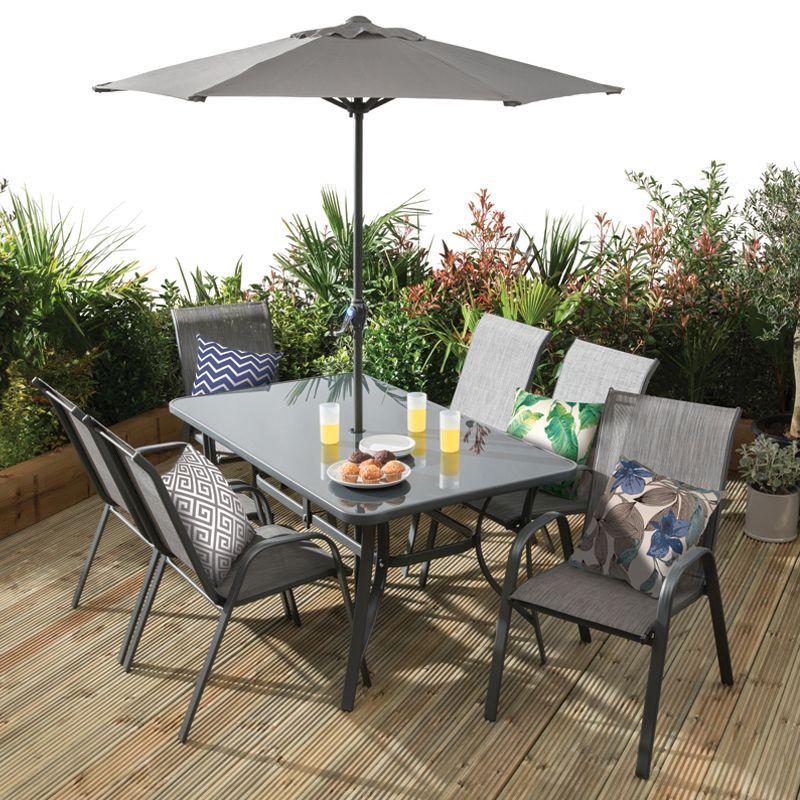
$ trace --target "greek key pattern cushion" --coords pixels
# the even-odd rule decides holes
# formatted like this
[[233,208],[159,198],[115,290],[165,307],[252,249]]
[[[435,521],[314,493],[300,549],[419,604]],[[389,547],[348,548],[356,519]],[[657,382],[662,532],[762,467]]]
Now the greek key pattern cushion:
[[239,499],[230,487],[219,469],[201,454],[187,445],[172,470],[164,475],[164,483],[200,559],[203,566],[216,584],[220,583],[229,572],[233,563],[252,538],[253,530],[248,522]]
[[197,357],[195,378],[192,390],[192,396],[213,394],[226,391],[269,385],[275,378],[278,363],[283,354],[277,353],[254,353],[226,347],[216,342],[204,340],[198,333],[197,338]]
[[[533,394],[519,388],[516,393],[512,417],[507,426],[508,433],[527,442],[556,453],[581,465],[586,464],[596,437],[603,404],[595,403],[568,402]],[[540,488],[543,492],[570,499],[575,498],[578,479]]]
[[704,531],[709,518],[720,501],[719,492],[697,488],[656,474],[636,461],[622,458],[617,465],[590,521],[570,561],[575,566],[625,581],[635,588],[657,598],[670,569],[689,549],[696,545]]

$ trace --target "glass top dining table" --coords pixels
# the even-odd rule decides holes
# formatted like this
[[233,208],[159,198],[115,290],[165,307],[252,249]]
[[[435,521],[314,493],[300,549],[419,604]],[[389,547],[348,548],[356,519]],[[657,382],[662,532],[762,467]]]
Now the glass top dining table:
[[[352,373],[273,383],[269,387],[174,399],[169,411],[202,434],[208,451],[212,441],[228,449],[273,481],[258,479],[259,488],[300,515],[356,555],[356,590],[351,643],[342,702],[345,711],[353,708],[359,670],[377,614],[389,566],[404,566],[477,548],[480,564],[491,583],[474,532],[459,522],[447,523],[439,512],[444,507],[567,480],[576,475],[576,464],[462,415],[459,452],[443,454],[439,447],[439,412],[442,407],[428,401],[426,432],[421,434],[406,433],[406,391],[365,375],[363,386],[365,433],[358,437],[352,431]],[[413,469],[406,480],[377,489],[359,489],[337,484],[328,477],[327,468],[356,450],[363,435],[388,433],[410,434],[415,443],[412,453],[402,460]],[[423,513],[436,515],[461,536],[461,540],[431,550],[393,555],[389,551],[389,520],[409,516],[415,526]],[[338,445],[320,444],[319,403],[340,403],[340,440]],[[293,490],[302,500],[290,496],[283,487]]]

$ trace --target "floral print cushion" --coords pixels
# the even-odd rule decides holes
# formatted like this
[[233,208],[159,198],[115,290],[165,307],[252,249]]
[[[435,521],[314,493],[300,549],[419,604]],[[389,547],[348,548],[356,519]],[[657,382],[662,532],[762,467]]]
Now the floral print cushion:
[[616,466],[605,493],[601,498],[570,561],[574,566],[627,581],[631,586],[656,598],[659,596],[662,584],[674,563],[698,542],[710,517],[720,500],[720,492],[697,488],[656,474],[636,461],[623,458]]
[[[512,417],[507,427],[508,433],[525,441],[556,453],[581,465],[587,463],[596,435],[604,404],[572,402],[557,400],[518,389],[515,398]],[[578,479],[540,488],[543,492],[571,499],[575,497]]]

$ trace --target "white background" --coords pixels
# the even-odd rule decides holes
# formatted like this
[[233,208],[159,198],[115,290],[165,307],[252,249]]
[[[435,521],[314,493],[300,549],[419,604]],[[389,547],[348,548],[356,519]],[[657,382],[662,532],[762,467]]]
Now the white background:
[[486,1],[380,3],[375,0],[278,3],[228,0],[180,2],[145,0],[134,2],[2,0],[0,7],[0,177],[84,212],[90,223],[118,205],[112,219],[122,224],[136,217],[135,255],[156,280],[176,273],[175,260],[225,273],[242,254],[248,281],[261,277],[284,242],[281,219],[296,211],[317,214],[322,184],[350,192],[352,132],[346,113],[315,99],[213,100],[200,104],[135,93],[97,95],[90,86],[169,64],[284,37],[299,29],[339,23],[352,14],[365,14],[379,25],[408,27],[434,39],[483,50],[626,88],[622,96],[580,96],[509,109],[490,103],[400,100],[369,115],[365,122],[365,203],[368,216],[423,190],[433,214],[425,221],[424,241],[435,242],[466,221],[465,205],[474,191],[486,185],[512,220],[537,230],[547,209],[589,218],[600,209],[633,224],[645,218],[644,199],[625,182],[625,168],[644,169],[666,180],[692,180],[712,158],[726,162],[738,200],[770,160],[789,165],[798,161],[798,37],[800,6],[793,2],[595,2],[534,2]]

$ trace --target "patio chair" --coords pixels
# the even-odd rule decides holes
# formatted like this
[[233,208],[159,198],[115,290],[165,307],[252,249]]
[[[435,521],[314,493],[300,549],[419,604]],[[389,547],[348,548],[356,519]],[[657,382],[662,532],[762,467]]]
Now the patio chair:
[[[604,403],[610,389],[638,394],[643,394],[659,364],[658,360],[640,356],[577,339],[570,347],[564,359],[553,393],[553,398],[571,402]],[[535,515],[548,511],[557,511],[564,514],[581,514],[585,512],[588,500],[587,481],[582,481],[576,498],[562,498],[542,492],[519,491],[468,504],[479,514],[476,524],[479,530],[485,517],[515,533]],[[591,471],[591,462],[581,472]],[[530,563],[530,553],[528,549],[526,562]],[[503,427],[510,417],[510,412]],[[545,536],[549,539],[546,529]]]
[[[583,641],[590,641],[589,629],[596,629],[649,646],[651,651],[636,769],[638,777],[648,778],[671,618],[704,596],[708,597],[721,679],[728,686],[733,680],[725,623],[714,555],[721,503],[710,517],[698,543],[673,565],[656,599],[615,578],[581,570],[567,563],[574,549],[566,516],[550,510],[527,524],[517,534],[508,556],[484,714],[490,722],[496,719],[507,639],[512,609],[535,626],[541,662],[545,664],[545,651],[536,615],[544,613],[578,624]],[[703,488],[723,491],[739,409],[728,409],[612,390],[608,396],[598,436],[594,469],[586,519],[591,519],[591,513],[606,489],[610,476],[621,457],[635,460],[658,473]],[[535,532],[548,522],[557,522],[565,562],[517,584],[522,551]]]
[[84,413],[71,401],[40,378],[35,377],[31,383],[51,404],[86,473],[92,487],[103,502],[103,506],[95,533],[90,544],[71,602],[72,608],[77,608],[101,539],[110,515],[113,514],[137,536],[150,546],[149,542],[132,522],[120,490],[105,464],[92,437],[78,421]]
[[[548,331],[487,313],[483,315],[475,329],[450,407],[459,410],[463,417],[504,430],[511,415],[516,389],[529,387],[544,346],[552,334]],[[412,518],[406,550],[409,554],[414,547],[420,520],[419,514]],[[428,534],[428,550],[434,546],[439,522],[432,518]],[[430,562],[424,562],[421,568],[420,585],[425,586]],[[409,575],[409,567],[404,567],[404,575]]]
[[[185,742],[223,637],[234,608],[277,594],[285,598],[296,587],[327,578],[336,578],[348,616],[352,620],[352,604],[345,577],[346,573],[336,546],[326,536],[311,531],[300,533],[279,525],[264,525],[257,528],[254,537],[236,559],[227,575],[216,583],[202,561],[159,474],[141,452],[136,452],[92,419],[92,428],[96,443],[109,469],[123,488],[127,505],[139,525],[151,539],[157,555],[144,602],[136,618],[135,629],[125,659],[126,671],[130,669],[165,568],[169,566],[220,613],[215,633],[197,680],[179,735],[179,741]],[[364,684],[370,685],[366,663],[362,662],[361,671]],[[316,540],[326,546],[330,554],[317,545]]]
[[[658,365],[658,360],[647,358],[576,339],[565,356],[553,394],[553,398],[574,402],[603,403],[610,388],[636,393],[644,393],[650,380]],[[518,530],[535,515],[551,510],[566,514],[585,513],[589,492],[579,491],[576,497],[569,499],[530,490],[515,492],[469,503],[468,507],[477,512],[476,531],[481,532],[483,521],[487,518],[513,532]],[[508,392],[509,406],[504,416],[499,418],[495,426],[504,431],[511,416],[514,392]],[[526,567],[530,575],[532,570],[530,541],[526,551]],[[551,552],[553,548],[548,531],[546,527],[542,531]],[[424,586],[428,570],[423,566],[419,585]],[[494,589],[500,590],[499,583]]]
[[[198,334],[207,340],[213,340],[227,347],[253,352],[271,353],[275,351],[270,313],[267,302],[250,302],[226,305],[213,305],[172,309],[172,316],[185,391],[186,395],[191,395],[196,373]],[[237,455],[211,439],[204,446],[205,456],[215,463],[228,463],[241,460]],[[192,431],[192,437],[199,443],[203,444],[202,434]]]

